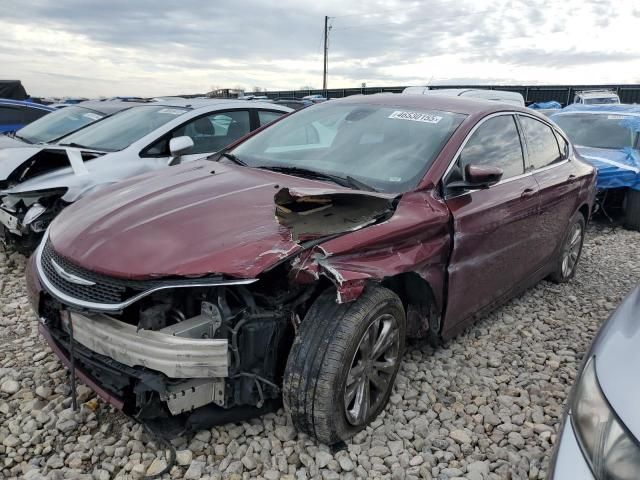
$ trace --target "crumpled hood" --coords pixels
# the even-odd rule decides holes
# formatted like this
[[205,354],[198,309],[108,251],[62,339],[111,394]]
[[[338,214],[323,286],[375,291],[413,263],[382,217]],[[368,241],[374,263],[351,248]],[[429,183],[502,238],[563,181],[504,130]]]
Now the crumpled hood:
[[[108,162],[103,161],[105,153],[100,151],[83,149],[72,147],[64,147],[47,144],[22,148],[0,149],[0,180],[10,180],[1,194],[18,196],[36,191],[55,189],[63,189],[67,192],[62,196],[62,200],[71,203],[92,189],[120,180],[120,170],[112,168]],[[144,164],[140,162],[140,173],[145,171]],[[132,176],[136,173],[128,172]]]
[[636,150],[630,148],[618,149],[605,149],[580,146],[576,146],[575,148],[583,159],[592,165],[597,169],[597,188],[605,189],[623,187],[627,187],[640,189],[640,153]]
[[256,169],[203,161],[197,161],[127,180],[83,199],[64,210],[51,226],[50,237],[54,250],[74,263],[90,270],[108,275],[138,279],[173,276],[199,276],[216,273],[238,278],[252,278],[285,257],[302,249],[292,238],[291,230],[276,221],[274,195],[282,188],[325,188],[332,191],[348,192],[352,190],[321,182]]
[[594,342],[591,353],[596,356],[596,373],[603,392],[607,399],[623,422],[636,438],[640,440],[640,415],[638,415],[637,400],[640,396],[640,385],[636,380],[637,371],[640,364],[640,297],[640,287],[637,287],[623,302],[605,324]]
[[13,171],[36,154],[46,147],[40,145],[26,146],[21,142],[21,145],[14,148],[3,148],[0,144],[0,181],[6,180]]

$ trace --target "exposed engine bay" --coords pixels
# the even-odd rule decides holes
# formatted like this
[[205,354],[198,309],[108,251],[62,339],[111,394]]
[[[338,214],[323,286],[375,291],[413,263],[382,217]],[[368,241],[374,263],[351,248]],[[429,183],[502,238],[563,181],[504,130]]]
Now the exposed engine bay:
[[53,218],[69,204],[61,199],[66,191],[64,188],[28,192],[18,195],[8,195],[2,198],[0,206],[0,221],[3,232],[3,240],[13,248],[23,252],[31,252],[38,244],[42,235],[46,230]]
[[282,290],[276,295],[254,287],[235,286],[225,287],[177,289],[159,292],[146,297],[116,314],[66,308],[50,296],[43,296],[41,302],[41,317],[47,319],[45,327],[67,357],[71,354],[70,343],[73,338],[73,354],[76,366],[112,395],[121,400],[123,411],[164,434],[171,435],[209,425],[248,418],[276,408],[280,404],[282,375],[300,316],[313,294],[313,289]]
[[[51,222],[72,200],[66,197],[74,182],[68,179],[76,180],[78,176],[88,178],[85,162],[103,156],[101,152],[89,152],[72,149],[64,149],[46,148],[39,151],[12,169],[0,183],[1,194],[0,207],[0,221],[3,241],[14,248],[24,253],[30,253],[37,246],[43,233]],[[62,177],[51,177],[59,174]]]

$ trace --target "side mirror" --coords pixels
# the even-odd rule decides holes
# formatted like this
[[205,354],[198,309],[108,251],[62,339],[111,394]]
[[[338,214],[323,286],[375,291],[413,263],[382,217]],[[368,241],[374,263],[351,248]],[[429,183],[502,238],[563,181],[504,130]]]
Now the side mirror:
[[168,163],[170,167],[171,166],[180,163],[180,157],[190,150],[194,145],[193,140],[188,136],[179,136],[171,139],[169,143],[169,148],[171,157]]
[[490,166],[469,164],[465,168],[465,181],[456,181],[452,182],[447,185],[447,189],[485,189],[499,182],[504,174],[503,170],[497,167]]

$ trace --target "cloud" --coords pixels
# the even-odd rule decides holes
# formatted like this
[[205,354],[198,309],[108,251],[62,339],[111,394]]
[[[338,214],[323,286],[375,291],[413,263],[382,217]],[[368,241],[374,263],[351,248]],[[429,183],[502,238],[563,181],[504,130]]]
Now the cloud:
[[21,78],[29,91],[41,95],[160,95],[206,91],[212,86],[259,86],[271,89],[290,89],[305,85],[320,86],[322,67],[322,32],[324,15],[331,15],[329,87],[354,87],[365,81],[369,85],[399,85],[430,80],[448,82],[455,78],[481,83],[498,79],[520,82],[576,83],[629,82],[636,79],[640,61],[628,39],[628,32],[635,31],[640,13],[632,0],[540,0],[442,0],[338,1],[282,0],[278,2],[255,0],[216,1],[114,0],[107,2],[87,2],[83,0],[32,0],[28,2],[5,0],[0,25],[0,62],[3,66],[3,76]]

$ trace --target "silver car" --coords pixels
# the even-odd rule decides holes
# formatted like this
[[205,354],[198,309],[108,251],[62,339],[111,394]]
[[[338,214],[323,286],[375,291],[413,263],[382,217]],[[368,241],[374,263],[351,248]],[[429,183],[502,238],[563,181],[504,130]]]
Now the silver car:
[[5,243],[19,251],[28,252],[33,249],[53,218],[65,207],[90,193],[126,178],[183,162],[194,160],[216,152],[253,130],[293,110],[287,107],[268,103],[218,99],[176,99],[165,102],[154,102],[121,112],[65,137],[54,144],[7,150],[0,162],[0,222]]
[[633,380],[640,365],[640,289],[638,286],[623,302],[602,327],[585,359],[583,367],[569,400],[568,411],[560,431],[548,478],[558,480],[628,480],[640,478],[640,416],[638,412],[639,384]]

